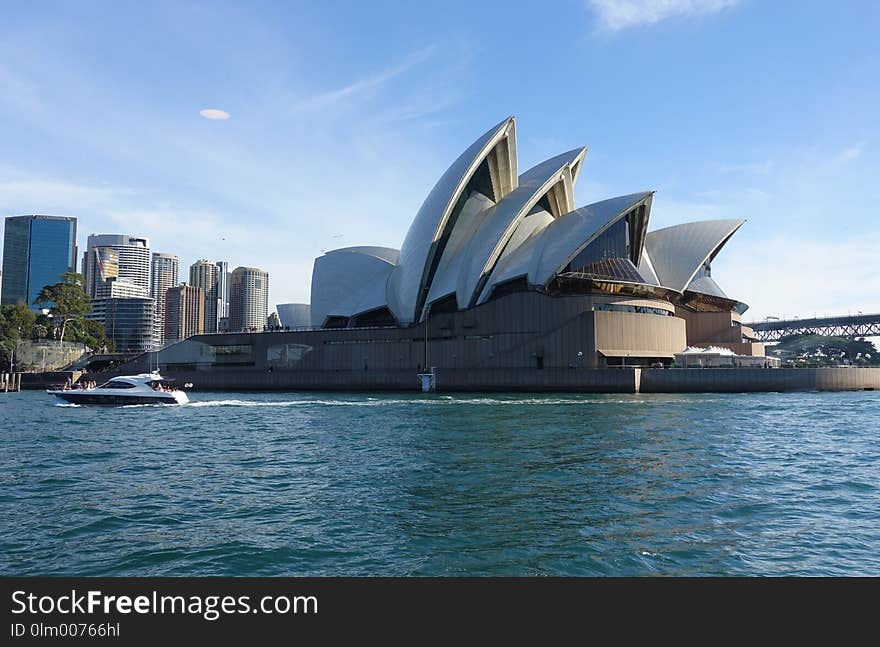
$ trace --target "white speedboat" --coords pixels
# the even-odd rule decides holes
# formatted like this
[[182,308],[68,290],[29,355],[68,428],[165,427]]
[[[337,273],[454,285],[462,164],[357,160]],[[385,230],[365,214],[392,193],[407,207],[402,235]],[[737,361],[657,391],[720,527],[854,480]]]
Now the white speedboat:
[[76,388],[47,390],[48,393],[73,404],[96,405],[168,404],[185,404],[189,402],[188,396],[184,391],[171,388],[168,384],[174,380],[164,378],[157,372],[126,376],[118,376],[94,388]]

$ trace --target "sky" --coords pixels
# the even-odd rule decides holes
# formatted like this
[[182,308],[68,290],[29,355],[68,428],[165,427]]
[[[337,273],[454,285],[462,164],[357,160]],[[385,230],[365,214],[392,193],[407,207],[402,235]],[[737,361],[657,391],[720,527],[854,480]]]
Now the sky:
[[365,244],[399,247],[422,201],[449,164],[478,136],[509,115],[516,115],[519,170],[584,144],[589,148],[575,192],[577,206],[642,190],[655,190],[651,229],[702,219],[743,218],[747,221],[713,263],[713,276],[729,295],[751,305],[743,319],[880,312],[880,226],[871,192],[880,176],[880,44],[880,3],[771,0],[571,0],[535,2],[208,2],[48,2],[6,3],[0,23],[0,216],[38,213],[78,217],[80,251],[89,233],[124,233],[150,237],[152,250],[179,255],[182,271],[200,257],[262,268],[270,273],[270,303],[308,302],[312,261],[326,249]]

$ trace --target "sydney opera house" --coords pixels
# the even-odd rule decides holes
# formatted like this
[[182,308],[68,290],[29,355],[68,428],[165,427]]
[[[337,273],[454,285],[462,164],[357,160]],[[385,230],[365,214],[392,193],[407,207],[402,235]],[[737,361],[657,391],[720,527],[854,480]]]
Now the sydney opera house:
[[739,319],[746,305],[728,296],[711,277],[711,264],[743,220],[708,220],[649,230],[653,191],[637,192],[576,207],[574,189],[582,170],[586,147],[563,153],[522,172],[518,167],[515,119],[511,117],[496,125],[467,147],[436,182],[412,222],[399,250],[368,245],[329,251],[315,260],[310,305],[298,310],[309,313],[311,326],[286,332],[199,335],[163,351],[161,361],[169,369],[197,377],[200,370],[219,374],[234,368],[239,380],[251,372],[255,385],[413,387],[416,373],[434,366],[440,385],[554,388],[569,383],[573,369],[667,366],[686,346],[709,345],[726,348],[741,356],[763,355],[763,348]]

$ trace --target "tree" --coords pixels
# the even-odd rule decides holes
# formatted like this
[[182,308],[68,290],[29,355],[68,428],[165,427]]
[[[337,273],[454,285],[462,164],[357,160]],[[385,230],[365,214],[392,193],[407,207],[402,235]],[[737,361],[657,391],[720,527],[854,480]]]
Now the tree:
[[106,351],[111,349],[112,343],[107,336],[104,326],[100,322],[92,320],[83,320],[75,322],[73,329],[73,340],[84,344],[93,351]]
[[42,339],[46,339],[53,330],[52,318],[47,315],[41,313],[36,316],[36,320],[33,329],[32,338],[36,341]]
[[4,365],[8,360],[10,373],[13,371],[14,356],[21,340],[32,336],[36,318],[36,314],[23,304],[0,306],[0,351]]
[[81,274],[70,272],[61,275],[61,282],[51,285],[44,286],[33,303],[43,307],[48,307],[51,313],[56,326],[60,323],[59,346],[63,344],[66,328],[70,322],[80,320],[91,311],[90,301],[83,288],[84,281]]

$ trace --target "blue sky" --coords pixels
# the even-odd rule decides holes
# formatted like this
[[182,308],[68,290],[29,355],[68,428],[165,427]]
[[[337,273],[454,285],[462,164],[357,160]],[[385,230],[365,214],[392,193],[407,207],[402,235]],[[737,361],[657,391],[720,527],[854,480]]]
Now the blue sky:
[[[526,3],[447,2],[31,2],[6,5],[0,27],[0,216],[35,213],[78,216],[81,247],[88,233],[132,233],[150,236],[154,251],[176,253],[185,267],[202,257],[261,267],[270,272],[270,302],[308,301],[312,261],[323,250],[358,244],[399,246],[420,203],[447,166],[474,138],[509,114],[516,115],[520,169],[580,145],[590,146],[576,191],[578,205],[639,190],[656,189],[652,228],[698,219],[741,217],[749,220],[716,260],[713,275],[729,294],[753,305],[746,318],[880,311],[880,227],[872,191],[880,174],[877,117],[880,113],[880,3],[747,0],[579,0]],[[206,120],[198,112],[209,107],[229,112],[228,120]]]

